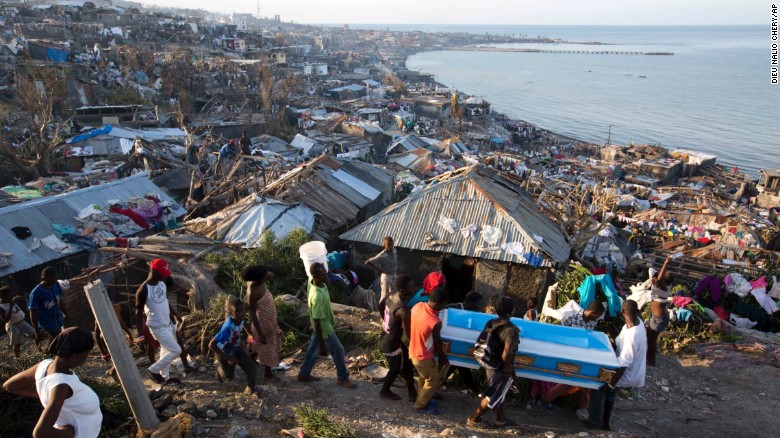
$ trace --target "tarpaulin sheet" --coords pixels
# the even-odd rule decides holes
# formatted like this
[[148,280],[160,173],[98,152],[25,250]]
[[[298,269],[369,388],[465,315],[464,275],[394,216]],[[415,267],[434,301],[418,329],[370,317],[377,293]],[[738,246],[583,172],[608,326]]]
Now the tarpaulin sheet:
[[100,135],[108,134],[113,128],[111,124],[104,125],[104,127],[92,130],[92,131],[82,134],[76,136],[67,141],[68,144],[72,144],[76,143],[81,142],[90,138]]

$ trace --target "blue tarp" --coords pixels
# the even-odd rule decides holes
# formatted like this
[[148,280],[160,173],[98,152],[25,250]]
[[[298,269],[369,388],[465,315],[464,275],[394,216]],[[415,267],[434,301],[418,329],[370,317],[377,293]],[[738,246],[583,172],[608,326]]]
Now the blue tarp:
[[504,142],[504,140],[502,138],[498,137],[492,137],[491,141],[494,143],[499,144],[503,144]]
[[615,316],[621,313],[622,300],[615,290],[613,281],[607,273],[602,275],[592,275],[587,277],[579,287],[578,291],[580,295],[580,307],[587,308],[590,303],[594,301],[596,293],[595,288],[596,284],[600,284],[602,290],[608,301],[608,309],[610,316]]
[[112,124],[108,124],[103,127],[98,129],[95,129],[87,133],[81,134],[74,137],[67,141],[68,144],[72,144],[76,143],[81,142],[90,138],[100,135],[108,134],[112,129]]

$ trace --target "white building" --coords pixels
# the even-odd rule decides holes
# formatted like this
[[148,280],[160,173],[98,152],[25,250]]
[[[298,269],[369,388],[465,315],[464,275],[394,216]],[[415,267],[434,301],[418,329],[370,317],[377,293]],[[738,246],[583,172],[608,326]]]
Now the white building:
[[237,31],[243,31],[256,30],[257,26],[257,18],[251,14],[247,13],[236,13],[234,12],[231,17],[231,23],[237,26]]

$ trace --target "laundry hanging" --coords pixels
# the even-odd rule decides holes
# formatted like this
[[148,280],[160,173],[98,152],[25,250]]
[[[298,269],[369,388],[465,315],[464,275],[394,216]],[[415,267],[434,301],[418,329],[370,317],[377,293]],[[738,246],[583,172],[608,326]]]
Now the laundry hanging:
[[501,238],[503,234],[501,230],[495,227],[488,225],[484,225],[480,234],[485,242],[492,246],[496,245]]
[[460,229],[461,236],[465,239],[476,240],[476,232],[478,228],[475,224],[471,224],[467,226]]
[[454,219],[445,217],[446,216],[441,215],[438,224],[444,228],[450,234],[455,234],[458,230],[458,224]]

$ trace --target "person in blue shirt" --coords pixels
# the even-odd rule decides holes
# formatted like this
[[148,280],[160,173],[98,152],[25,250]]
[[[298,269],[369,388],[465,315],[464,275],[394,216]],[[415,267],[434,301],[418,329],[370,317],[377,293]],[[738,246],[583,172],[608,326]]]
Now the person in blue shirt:
[[243,329],[245,320],[245,311],[243,302],[234,299],[228,304],[229,315],[219,331],[210,342],[209,347],[218,357],[216,363],[216,377],[221,382],[233,380],[236,365],[240,366],[247,376],[247,383],[244,393],[249,394],[255,393],[255,387],[257,375],[257,365],[250,356],[241,346],[241,333]]
[[63,292],[57,280],[57,275],[54,269],[50,267],[45,267],[41,274],[41,283],[36,286],[30,293],[29,304],[30,318],[33,326],[36,332],[35,338],[36,342],[40,342],[42,335],[41,329],[45,330],[52,338],[56,337],[62,330],[67,314],[62,305],[62,296]]
[[231,158],[233,154],[233,147],[235,144],[235,142],[232,138],[229,142],[222,146],[219,152],[220,159],[224,160],[227,159]]

